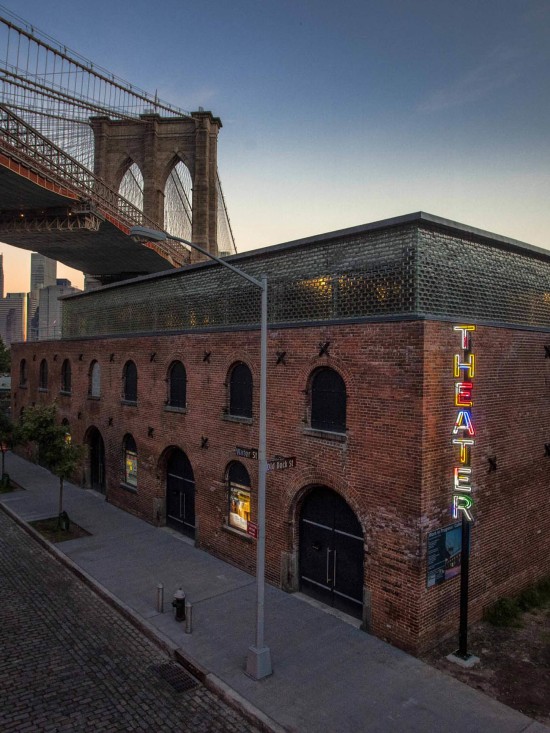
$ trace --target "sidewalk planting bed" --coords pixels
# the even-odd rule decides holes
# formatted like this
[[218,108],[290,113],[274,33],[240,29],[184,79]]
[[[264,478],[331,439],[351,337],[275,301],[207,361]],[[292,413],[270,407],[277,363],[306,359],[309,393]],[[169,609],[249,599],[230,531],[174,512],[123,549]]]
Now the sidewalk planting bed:
[[457,640],[441,644],[423,657],[423,661],[542,723],[550,726],[550,600],[545,596],[538,607],[515,614],[509,607],[515,605],[515,599],[504,599],[496,611],[506,611],[506,619],[501,612],[501,620],[512,624],[507,626],[496,626],[485,620],[469,628],[468,650],[480,658],[480,663],[471,669],[465,669],[446,659],[446,655],[456,650]]
[[53,543],[58,543],[83,537],[90,536],[90,533],[75,523],[71,521],[68,529],[61,529],[58,525],[58,517],[53,517],[45,519],[31,522],[29,524],[46,539]]

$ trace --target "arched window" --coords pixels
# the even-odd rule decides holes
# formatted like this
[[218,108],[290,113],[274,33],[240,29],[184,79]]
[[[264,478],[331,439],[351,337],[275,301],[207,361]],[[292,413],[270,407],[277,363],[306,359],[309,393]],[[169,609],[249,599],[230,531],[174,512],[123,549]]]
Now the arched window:
[[248,418],[252,418],[252,375],[249,367],[245,364],[239,361],[231,370],[229,382],[229,415]]
[[168,377],[168,405],[172,407],[181,408],[185,408],[186,404],[186,371],[183,365],[180,361],[175,361],[170,365]]
[[89,375],[88,394],[92,397],[99,397],[101,390],[101,370],[98,361],[95,360],[90,363]]
[[172,170],[166,182],[164,193],[164,225],[167,232],[186,239],[192,239],[192,217],[193,205],[192,201],[193,193],[192,178],[189,168],[180,160]]
[[314,372],[311,381],[311,427],[315,429],[339,433],[346,433],[346,391],[345,384],[341,376],[333,369],[323,367]]
[[61,392],[71,393],[71,365],[69,360],[65,359],[63,362],[61,372]]
[[124,438],[123,445],[124,477],[124,483],[132,487],[137,488],[137,447],[134,439],[131,434],[127,434]]
[[126,172],[121,181],[119,188],[119,194],[141,211],[143,211],[144,187],[144,181],[142,172],[136,164],[132,163]]
[[226,474],[226,478],[228,489],[228,499],[229,503],[228,518],[228,522],[229,526],[244,532],[246,532],[250,518],[251,507],[250,506],[250,479],[247,469],[240,463],[235,461],[229,464]]
[[137,402],[137,369],[135,363],[132,361],[127,361],[124,367],[123,376],[123,399],[130,402]]
[[48,364],[46,360],[47,359],[43,359],[40,364],[39,371],[39,388],[44,390],[48,389]]
[[26,387],[27,385],[28,374],[27,371],[27,363],[25,359],[22,359],[20,363],[19,374],[19,387]]
[[65,429],[65,438],[66,442],[71,442],[71,438],[70,425],[68,418],[66,418],[66,417],[62,419],[61,424]]

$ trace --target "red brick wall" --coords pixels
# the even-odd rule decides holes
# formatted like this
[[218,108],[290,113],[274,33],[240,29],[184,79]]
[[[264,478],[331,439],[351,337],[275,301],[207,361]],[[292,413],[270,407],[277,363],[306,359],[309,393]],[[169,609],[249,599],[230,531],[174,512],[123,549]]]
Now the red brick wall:
[[[357,514],[365,535],[365,584],[371,611],[371,631],[412,652],[428,645],[457,627],[458,579],[426,590],[426,532],[452,522],[448,511],[453,461],[451,431],[454,422],[452,360],[458,341],[450,323],[391,322],[272,330],[268,339],[268,456],[297,456],[297,468],[267,474],[266,574],[269,582],[289,588],[297,584],[284,558],[297,552],[299,509],[308,487],[321,483],[339,492]],[[255,542],[225,529],[228,498],[223,476],[229,462],[236,459],[235,446],[258,446],[259,345],[257,332],[242,332],[40,343],[13,346],[14,376],[23,355],[29,363],[29,386],[18,390],[14,380],[14,415],[26,404],[57,399],[61,415],[69,418],[74,440],[83,441],[87,429],[95,424],[106,442],[107,500],[154,523],[165,493],[163,452],[177,444],[189,457],[196,481],[197,545],[251,572],[255,565]],[[480,327],[474,339],[479,364],[475,411],[479,433],[474,457],[476,509],[472,548],[471,618],[479,617],[483,604],[528,584],[548,567],[548,479],[550,459],[544,457],[546,422],[550,360],[544,361],[545,334]],[[330,365],[344,377],[347,391],[347,438],[343,442],[308,433],[308,376],[319,365]],[[237,359],[250,365],[254,380],[253,424],[224,421],[227,373]],[[187,371],[187,413],[165,412],[167,369],[174,359],[181,359]],[[127,432],[134,434],[139,456],[138,493],[134,494],[121,487],[122,439]],[[126,359],[134,359],[139,375],[137,408],[121,404],[122,372]],[[89,365],[93,358],[101,363],[101,400],[87,399]],[[71,358],[73,385],[71,397],[59,396],[62,359]],[[50,363],[50,392],[37,391],[39,361],[45,355]],[[252,519],[256,516],[257,461],[242,459],[252,480]],[[497,472],[487,473],[487,455],[497,455]],[[319,356],[319,346],[330,341],[328,355]],[[286,352],[286,365],[276,364],[278,352]],[[201,449],[201,437],[208,437],[208,449]],[[210,362],[203,361],[204,352],[211,352]]]
[[[547,530],[550,519],[550,457],[545,455],[545,443],[550,443],[550,360],[546,359],[544,346],[550,343],[550,334],[531,331],[478,326],[472,338],[476,361],[472,413],[476,430],[475,444],[472,449],[473,506],[474,524],[472,528],[469,594],[469,621],[479,620],[485,607],[500,597],[516,593],[550,572],[550,535]],[[430,322],[426,324],[424,404],[422,525],[426,531],[451,524],[452,471],[457,462],[458,449],[452,445],[452,431],[458,408],[454,407],[453,355],[461,352],[459,335],[453,331],[453,324]],[[432,589],[420,588],[423,623],[418,646],[428,646],[433,639],[458,630],[460,581],[458,577]],[[497,470],[491,470],[488,458],[496,459]]]

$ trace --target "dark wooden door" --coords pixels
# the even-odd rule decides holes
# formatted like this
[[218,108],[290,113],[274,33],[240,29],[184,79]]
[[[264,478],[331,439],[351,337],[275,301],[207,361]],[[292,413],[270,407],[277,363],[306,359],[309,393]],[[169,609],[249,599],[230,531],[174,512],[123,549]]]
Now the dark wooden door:
[[166,481],[167,491],[166,511],[167,515],[167,524],[187,535],[194,538],[195,534],[195,488],[194,475],[189,460],[185,454],[177,448],[170,456],[167,463],[167,477]]
[[362,529],[354,513],[347,503],[336,493],[325,487],[320,487],[313,490],[303,503],[300,520],[300,587],[303,592],[329,605],[356,617],[362,618],[363,602],[363,579],[364,545]]
[[98,430],[94,430],[90,438],[90,478],[91,488],[105,494],[105,452],[104,443],[101,435]]

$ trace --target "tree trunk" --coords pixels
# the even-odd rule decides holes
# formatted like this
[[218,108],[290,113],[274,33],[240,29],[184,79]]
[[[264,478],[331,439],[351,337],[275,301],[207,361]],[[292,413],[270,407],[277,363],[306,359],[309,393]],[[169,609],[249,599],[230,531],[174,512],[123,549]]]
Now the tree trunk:
[[59,495],[59,507],[58,516],[62,514],[63,508],[63,487],[64,483],[63,478],[60,478]]
[[6,451],[2,450],[2,478],[5,471],[5,452]]

